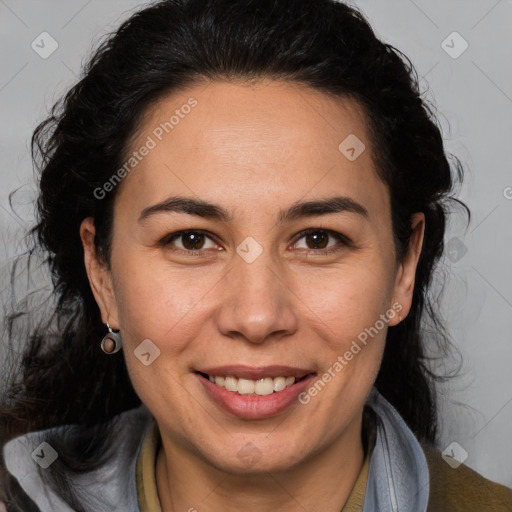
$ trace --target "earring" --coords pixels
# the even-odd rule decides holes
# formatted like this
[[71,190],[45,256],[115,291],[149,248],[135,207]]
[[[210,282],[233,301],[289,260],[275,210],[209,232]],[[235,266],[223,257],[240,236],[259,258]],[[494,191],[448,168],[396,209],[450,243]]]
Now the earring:
[[100,346],[102,350],[105,354],[113,354],[119,351],[122,347],[122,339],[120,333],[119,335],[119,330],[115,331],[112,329],[107,320],[107,327],[109,331],[104,337],[101,342]]

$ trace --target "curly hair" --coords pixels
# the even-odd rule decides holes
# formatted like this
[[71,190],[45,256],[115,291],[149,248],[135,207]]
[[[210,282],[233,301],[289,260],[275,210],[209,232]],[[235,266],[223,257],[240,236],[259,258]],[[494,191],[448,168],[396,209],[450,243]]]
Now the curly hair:
[[[84,68],[81,80],[55,105],[49,117],[36,128],[32,141],[33,158],[39,175],[38,219],[31,233],[33,240],[30,255],[41,254],[50,269],[53,284],[51,317],[36,323],[33,311],[14,310],[7,320],[7,331],[11,341],[28,325],[19,371],[11,371],[0,409],[0,444],[19,434],[63,424],[76,424],[95,429],[97,440],[86,449],[89,464],[97,462],[109,431],[97,431],[119,413],[141,404],[130,382],[122,354],[102,358],[97,346],[105,331],[86,274],[78,228],[85,217],[94,217],[96,229],[95,243],[100,257],[109,264],[115,190],[99,201],[94,194],[121,165],[146,111],[161,97],[202,80],[215,81],[282,80],[311,87],[327,94],[353,99],[362,106],[373,144],[378,175],[389,188],[396,256],[400,261],[408,247],[413,213],[424,212],[426,224],[423,247],[417,268],[412,307],[405,321],[389,329],[383,359],[375,386],[399,412],[419,440],[436,440],[435,379],[427,354],[434,348],[445,353],[451,345],[429,294],[435,269],[443,250],[443,241],[450,202],[460,202],[453,197],[455,185],[462,181],[463,169],[458,159],[447,156],[433,107],[422,96],[417,73],[408,59],[396,48],[379,40],[361,12],[335,0],[163,0],[133,14],[116,32],[106,37]],[[84,457],[79,461],[70,456],[67,463],[82,471],[90,467]],[[13,481],[7,502],[15,503]],[[428,335],[422,326],[433,326]]]

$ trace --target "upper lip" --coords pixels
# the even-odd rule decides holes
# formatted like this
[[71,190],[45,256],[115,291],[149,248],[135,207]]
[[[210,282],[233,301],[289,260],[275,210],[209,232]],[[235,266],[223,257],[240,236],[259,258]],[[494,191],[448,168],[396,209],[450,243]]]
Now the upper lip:
[[294,376],[297,380],[309,374],[314,373],[310,370],[301,368],[281,365],[273,365],[261,367],[257,367],[241,365],[225,365],[221,366],[198,369],[197,372],[202,373],[212,376],[231,376],[253,380],[257,380],[269,377],[273,378],[278,376],[289,377]]

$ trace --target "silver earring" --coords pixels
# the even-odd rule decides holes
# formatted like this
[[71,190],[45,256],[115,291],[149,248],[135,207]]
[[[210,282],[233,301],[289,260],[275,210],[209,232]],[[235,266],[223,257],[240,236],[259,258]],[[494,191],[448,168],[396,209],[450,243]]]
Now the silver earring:
[[101,342],[100,346],[102,350],[105,354],[113,354],[119,351],[122,347],[122,339],[120,333],[119,335],[119,330],[115,331],[112,329],[107,320],[107,327],[109,331],[104,337]]

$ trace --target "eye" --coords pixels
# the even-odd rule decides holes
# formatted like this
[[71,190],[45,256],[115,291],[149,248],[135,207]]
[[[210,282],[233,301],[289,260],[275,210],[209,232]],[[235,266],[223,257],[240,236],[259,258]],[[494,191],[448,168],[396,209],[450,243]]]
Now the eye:
[[[298,240],[300,240],[304,238],[306,245],[305,249],[310,253],[317,254],[330,254],[339,251],[349,245],[350,245],[350,240],[344,235],[334,231],[315,228],[311,228],[300,233]],[[334,238],[338,243],[333,245],[329,245],[329,238]],[[294,247],[297,247],[297,242],[295,242]],[[314,246],[311,250],[310,245]]]
[[[161,245],[165,247],[175,245],[175,241],[181,244],[181,247],[171,248],[173,251],[192,256],[202,254],[202,251],[209,249],[218,247],[213,241],[212,237],[207,234],[207,232],[200,230],[188,230],[172,233],[163,238],[159,243]],[[213,245],[209,247],[205,247],[205,241],[209,240]]]

